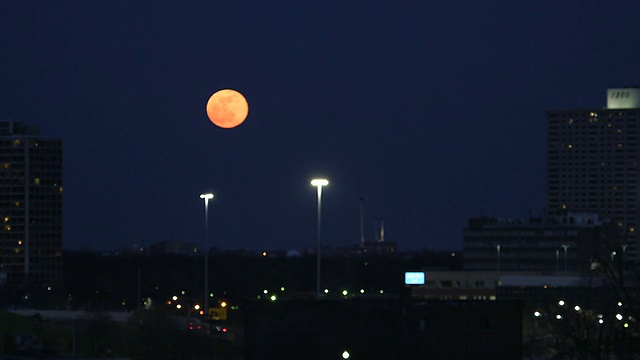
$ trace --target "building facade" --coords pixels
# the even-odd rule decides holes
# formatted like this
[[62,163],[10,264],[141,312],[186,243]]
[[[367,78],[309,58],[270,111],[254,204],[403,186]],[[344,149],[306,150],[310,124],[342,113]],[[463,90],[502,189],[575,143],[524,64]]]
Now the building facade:
[[604,220],[612,221],[618,228],[616,246],[626,259],[638,260],[638,236],[640,192],[640,169],[638,165],[640,149],[638,141],[638,128],[640,121],[640,88],[608,89],[606,108],[547,110],[548,123],[547,135],[547,204],[550,215],[562,214],[568,212],[596,212]]
[[513,271],[573,272],[591,269],[595,252],[599,250],[600,242],[606,224],[599,223],[597,214],[576,214],[570,213],[562,217],[545,219],[539,218],[532,218],[525,221],[513,219],[500,219],[485,217],[469,219],[468,224],[464,231],[464,270],[490,270],[498,272]]
[[7,274],[7,283],[33,285],[51,283],[61,279],[62,273],[62,140],[41,136],[38,126],[7,120],[0,122],[0,219],[2,223],[0,230],[0,272]]

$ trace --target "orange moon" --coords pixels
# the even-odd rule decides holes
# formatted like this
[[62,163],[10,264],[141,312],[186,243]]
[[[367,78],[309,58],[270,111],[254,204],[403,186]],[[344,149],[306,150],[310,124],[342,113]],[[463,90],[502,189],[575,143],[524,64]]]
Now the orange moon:
[[248,115],[249,109],[248,103],[244,96],[237,91],[230,89],[223,89],[214,93],[209,99],[206,105],[206,112],[209,119],[212,123],[219,127],[227,129],[233,128],[238,126],[244,122]]

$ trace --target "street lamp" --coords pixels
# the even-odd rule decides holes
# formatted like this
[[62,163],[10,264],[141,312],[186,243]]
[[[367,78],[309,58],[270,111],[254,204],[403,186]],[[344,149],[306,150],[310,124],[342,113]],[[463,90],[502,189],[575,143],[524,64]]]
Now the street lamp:
[[496,244],[497,258],[497,271],[499,274],[501,270],[500,255],[501,246],[499,243],[497,246]]
[[204,246],[204,299],[203,299],[205,319],[207,319],[209,307],[208,306],[208,299],[209,295],[208,284],[208,259],[209,255],[208,236],[208,206],[209,200],[215,196],[211,193],[204,193],[200,195],[200,199],[204,199],[205,213],[205,223]]
[[328,185],[328,180],[324,179],[313,179],[310,184],[317,187],[317,275],[316,298],[320,300],[321,268],[321,203],[322,187]]
[[565,264],[565,272],[569,271],[568,270],[568,248],[571,246],[568,244],[564,244],[560,245],[562,246],[564,250]]

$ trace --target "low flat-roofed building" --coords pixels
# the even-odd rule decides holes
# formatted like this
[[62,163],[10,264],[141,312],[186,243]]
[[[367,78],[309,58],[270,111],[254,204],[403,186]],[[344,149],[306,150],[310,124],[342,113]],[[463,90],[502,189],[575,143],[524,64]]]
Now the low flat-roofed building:
[[495,294],[496,288],[499,281],[499,274],[494,271],[433,271],[425,270],[425,285],[411,286],[411,298],[426,299],[455,300],[496,300]]
[[495,271],[433,271],[425,270],[425,283],[421,285],[409,285],[411,297],[415,299],[464,300],[547,300],[557,301],[560,297],[579,297],[586,292],[598,291],[608,286],[608,280],[600,275],[564,274],[547,274],[539,272],[507,272],[499,273]]
[[515,271],[571,272],[587,270],[591,267],[594,256],[600,245],[606,224],[602,223],[596,214],[588,213],[574,213],[563,217],[543,219],[534,217],[526,220],[483,217],[469,219],[468,224],[464,231],[464,269],[469,270],[494,270],[498,272]]

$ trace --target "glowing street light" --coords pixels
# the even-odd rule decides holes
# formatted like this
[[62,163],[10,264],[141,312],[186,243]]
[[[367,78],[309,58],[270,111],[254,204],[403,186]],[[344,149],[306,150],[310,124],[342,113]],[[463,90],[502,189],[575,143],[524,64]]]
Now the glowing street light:
[[208,236],[208,206],[209,200],[215,196],[211,193],[204,193],[200,195],[200,198],[204,200],[205,212],[205,223],[204,246],[204,307],[204,311],[205,317],[208,316],[208,308],[209,310],[208,301],[208,297],[209,293],[208,286],[208,259],[209,255]]
[[321,274],[321,207],[322,187],[327,186],[329,182],[325,179],[313,179],[310,184],[317,187],[317,278],[316,295],[317,299],[320,299],[321,293],[320,294]]

